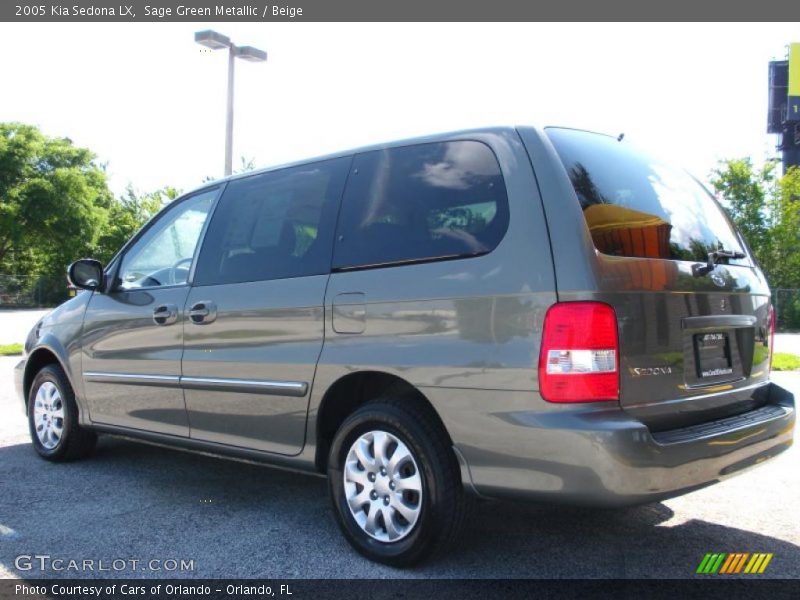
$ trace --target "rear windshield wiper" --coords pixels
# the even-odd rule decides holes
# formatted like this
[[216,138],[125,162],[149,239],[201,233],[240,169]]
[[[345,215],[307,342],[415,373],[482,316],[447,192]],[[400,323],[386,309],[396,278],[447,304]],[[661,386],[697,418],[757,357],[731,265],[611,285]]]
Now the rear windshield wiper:
[[736,251],[721,249],[708,253],[707,264],[700,264],[700,263],[693,265],[692,269],[694,276],[701,276],[707,274],[715,268],[717,263],[720,258],[735,259],[740,259],[745,258],[745,254],[740,251]]

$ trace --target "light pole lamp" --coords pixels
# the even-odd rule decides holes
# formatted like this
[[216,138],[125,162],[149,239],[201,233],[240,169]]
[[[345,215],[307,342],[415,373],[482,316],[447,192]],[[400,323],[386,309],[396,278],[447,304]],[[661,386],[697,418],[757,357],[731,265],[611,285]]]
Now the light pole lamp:
[[263,62],[267,60],[266,52],[251,46],[237,46],[231,42],[230,38],[213,30],[203,30],[195,33],[195,42],[213,50],[228,48],[229,54],[228,64],[227,89],[226,130],[225,155],[225,176],[231,175],[232,171],[233,114],[234,78],[234,71],[235,61],[237,57],[250,62]]

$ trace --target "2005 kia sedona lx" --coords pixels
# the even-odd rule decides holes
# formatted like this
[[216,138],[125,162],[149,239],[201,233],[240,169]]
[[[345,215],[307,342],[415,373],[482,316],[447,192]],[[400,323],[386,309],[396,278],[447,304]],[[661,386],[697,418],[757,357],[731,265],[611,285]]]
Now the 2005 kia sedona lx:
[[36,452],[54,462],[88,455],[99,432],[113,433],[327,474],[334,513],[349,543],[369,558],[396,565],[412,563],[450,543],[463,522],[467,495],[609,505],[643,503],[696,490],[779,454],[793,443],[794,396],[769,380],[774,323],[768,286],[745,242],[713,198],[693,178],[613,137],[565,128],[479,129],[389,144],[237,176],[209,184],[172,202],[135,235],[106,267],[86,258],[70,266],[71,283],[85,290],[46,316],[31,332],[16,374]]

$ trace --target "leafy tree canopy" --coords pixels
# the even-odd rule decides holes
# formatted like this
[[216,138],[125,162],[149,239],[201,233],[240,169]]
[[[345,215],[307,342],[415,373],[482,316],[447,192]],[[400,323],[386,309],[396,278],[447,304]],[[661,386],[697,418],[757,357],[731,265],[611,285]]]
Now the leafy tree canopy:
[[0,263],[7,272],[18,265],[10,264],[17,256],[29,268],[37,270],[60,270],[77,256],[88,255],[94,249],[100,230],[105,226],[113,197],[108,188],[104,169],[88,149],[76,147],[68,138],[51,138],[44,135],[35,127],[18,123],[0,123]]
[[776,174],[774,163],[770,162],[760,168],[755,167],[749,158],[725,160],[711,173],[711,182],[716,191],[722,196],[731,217],[744,235],[762,267],[772,288],[800,288],[800,169],[793,168],[781,177]]
[[121,197],[115,198],[108,188],[105,168],[90,150],[75,146],[70,139],[48,137],[34,126],[13,122],[0,124],[0,273],[14,276],[20,287],[36,287],[38,302],[59,302],[66,294],[65,267],[77,258],[91,256],[107,262],[139,228],[166,204],[178,196],[180,191],[170,187],[147,193],[139,193],[130,185]]
[[164,206],[179,196],[180,191],[172,187],[166,187],[151,193],[138,194],[130,184],[126,190],[124,195],[114,201],[110,207],[108,222],[100,234],[94,256],[103,262],[109,261],[128,239]]

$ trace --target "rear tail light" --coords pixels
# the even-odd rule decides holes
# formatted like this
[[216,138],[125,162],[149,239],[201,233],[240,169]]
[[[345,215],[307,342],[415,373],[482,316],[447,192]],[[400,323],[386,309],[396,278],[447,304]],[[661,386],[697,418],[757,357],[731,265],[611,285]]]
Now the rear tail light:
[[769,312],[770,327],[769,348],[769,369],[771,372],[774,350],[774,343],[776,328],[776,320],[774,307],[771,304]]
[[613,307],[599,302],[565,302],[552,305],[545,316],[541,351],[539,361],[539,383],[541,397],[550,402],[584,402],[619,400],[619,347],[616,316]]

